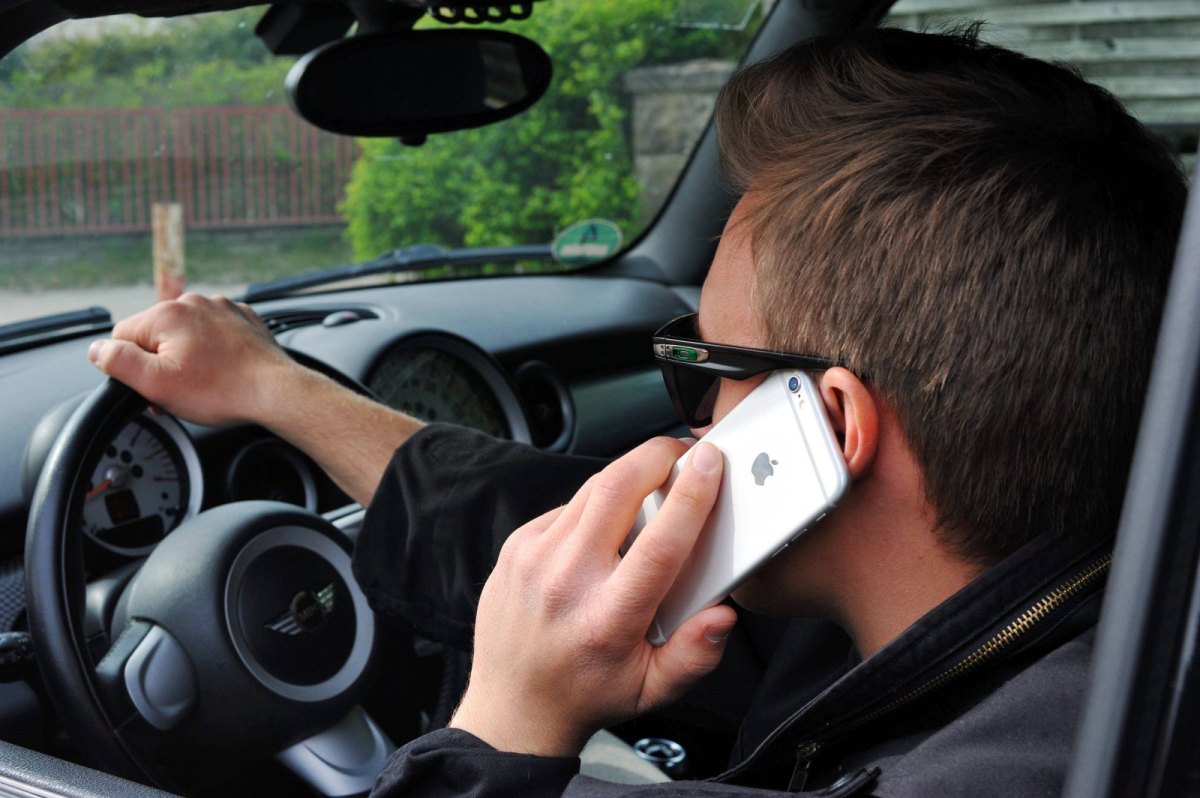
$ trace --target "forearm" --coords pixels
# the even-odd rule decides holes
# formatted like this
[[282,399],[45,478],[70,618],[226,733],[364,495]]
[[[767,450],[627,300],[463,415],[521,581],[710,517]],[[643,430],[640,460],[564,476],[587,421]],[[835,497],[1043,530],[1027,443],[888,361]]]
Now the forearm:
[[278,378],[262,380],[271,387],[270,397],[261,402],[253,420],[306,453],[353,499],[364,506],[369,503],[395,450],[424,425],[420,421],[354,392],[323,375],[297,364],[290,364]]
[[394,450],[422,426],[420,422],[363,397],[291,359],[250,306],[223,298],[186,294],[178,300],[162,302],[115,325],[112,340],[98,340],[89,347],[89,359],[105,373],[125,383],[165,411],[207,427],[251,422],[264,426],[307,453],[357,502],[368,504]]

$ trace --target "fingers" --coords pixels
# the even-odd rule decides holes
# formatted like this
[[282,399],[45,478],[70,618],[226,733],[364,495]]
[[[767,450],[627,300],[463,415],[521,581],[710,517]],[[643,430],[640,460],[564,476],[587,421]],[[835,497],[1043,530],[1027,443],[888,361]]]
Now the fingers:
[[193,317],[197,310],[203,313],[212,302],[209,298],[193,293],[186,293],[177,299],[162,301],[141,312],[120,321],[113,327],[113,338],[133,342],[149,352],[157,352],[163,335],[169,332],[183,329],[193,323]]
[[136,314],[120,321],[114,326],[112,332],[113,338],[132,342],[151,353],[158,350],[158,342],[155,337],[155,330],[159,325],[162,312],[161,306],[156,306]]
[[716,668],[724,653],[728,636],[733,629],[737,619],[735,611],[727,605],[717,605],[700,612],[681,625],[663,646],[655,650],[646,677],[638,711],[642,713],[675,699],[692,684]]
[[568,506],[562,520],[576,527],[563,543],[565,555],[593,560],[598,557],[615,560],[618,548],[628,535],[646,496],[663,485],[676,461],[687,449],[678,441],[668,438],[655,438],[643,444],[625,456],[612,463],[592,478]]
[[474,657],[468,689],[453,722],[501,749],[557,756],[573,756],[593,729],[672,699],[719,663],[736,616],[729,607],[708,608],[686,623],[658,650],[645,638],[652,617],[703,526],[720,484],[722,456],[712,444],[699,444],[676,479],[658,515],[649,522],[623,561],[616,554],[645,495],[662,483],[686,444],[659,438],[630,453],[590,480],[571,502],[526,524],[507,540],[481,594],[476,619]]
[[114,326],[112,340],[94,342],[89,348],[88,356],[92,363],[110,376],[133,387],[149,399],[154,400],[162,392],[157,381],[169,358],[164,358],[164,343],[174,336],[178,336],[189,327],[191,311],[185,305],[194,304],[196,299],[207,300],[196,295],[185,294],[180,300],[163,302],[121,321]]
[[189,292],[176,300],[164,301],[115,325],[112,340],[94,345],[88,355],[97,366],[172,413],[201,424],[212,425],[240,422],[260,423],[271,418],[276,387],[293,364],[251,309],[223,297],[207,297]]
[[723,456],[713,444],[700,442],[693,449],[658,513],[649,521],[617,568],[615,579],[619,597],[628,612],[647,617],[647,622],[674,582],[681,566],[691,551],[708,517],[719,490],[723,465]]
[[[153,385],[152,375],[158,364],[156,356],[138,344],[129,340],[95,340],[88,349],[88,357],[102,372],[127,385]],[[146,395],[153,402],[157,397]]]

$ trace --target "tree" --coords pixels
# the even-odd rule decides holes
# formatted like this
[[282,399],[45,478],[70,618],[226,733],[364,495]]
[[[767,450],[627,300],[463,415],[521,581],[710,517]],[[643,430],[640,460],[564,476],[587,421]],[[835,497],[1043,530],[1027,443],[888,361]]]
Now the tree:
[[251,33],[260,10],[245,9],[233,12],[172,19],[165,22],[136,21],[103,29],[93,34],[32,41],[0,61],[0,108],[104,107],[109,108],[176,107],[182,102],[191,105],[255,105],[283,103],[283,78],[293,60],[275,57]]

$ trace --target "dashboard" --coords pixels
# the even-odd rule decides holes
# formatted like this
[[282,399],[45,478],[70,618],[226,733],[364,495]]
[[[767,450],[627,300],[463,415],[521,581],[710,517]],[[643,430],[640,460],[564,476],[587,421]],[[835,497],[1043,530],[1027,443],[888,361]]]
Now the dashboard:
[[[649,436],[676,429],[674,416],[650,354],[649,335],[665,320],[692,309],[696,297],[643,280],[578,276],[512,278],[379,287],[308,295],[262,303],[256,307],[282,344],[301,361],[390,406],[430,422],[461,424],[553,451],[606,456],[620,453]],[[263,429],[249,426],[210,428],[189,424],[151,408],[126,420],[110,438],[86,483],[75,487],[82,500],[82,527],[87,539],[89,572],[102,573],[144,556],[179,524],[209,507],[245,499],[275,499],[334,515],[351,502],[305,455]],[[0,631],[19,623],[23,586],[20,563],[29,504],[41,464],[70,411],[103,379],[85,357],[92,337],[54,343],[0,357],[0,392],[7,421],[0,427]]]
[[[682,434],[648,345],[651,335],[664,321],[694,309],[699,292],[632,278],[561,275],[394,285],[309,294],[255,304],[255,309],[294,358],[360,392],[427,421],[462,424],[551,451],[603,456],[614,456],[659,433]],[[185,521],[211,508],[246,499],[273,499],[307,507],[353,535],[362,512],[307,456],[261,427],[246,425],[218,428],[195,425],[149,408],[114,421],[97,462],[69,489],[79,502],[84,566],[89,581],[85,625],[91,634],[104,632],[111,621],[120,588],[157,544]],[[42,465],[70,414],[105,378],[87,361],[87,348],[97,335],[51,342],[0,356],[0,632],[24,628],[25,586],[24,551],[28,514]],[[26,682],[0,683],[0,739],[37,748],[46,722],[40,700]]]

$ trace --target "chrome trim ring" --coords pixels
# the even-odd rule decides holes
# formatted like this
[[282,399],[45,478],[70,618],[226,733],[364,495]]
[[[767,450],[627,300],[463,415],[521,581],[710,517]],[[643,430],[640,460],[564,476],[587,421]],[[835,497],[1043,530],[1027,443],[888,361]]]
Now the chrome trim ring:
[[[300,702],[318,702],[336,697],[353,685],[365,672],[373,646],[375,633],[374,618],[367,601],[352,574],[350,555],[334,541],[312,529],[298,526],[282,526],[265,531],[251,540],[235,557],[226,583],[224,599],[226,622],[234,649],[247,669],[258,681],[277,695]],[[333,567],[347,588],[354,607],[356,626],[355,639],[346,662],[334,675],[322,682],[309,685],[292,684],[272,675],[254,658],[245,641],[245,632],[237,613],[238,592],[248,567],[264,553],[281,547],[295,547],[307,550],[322,558]]]

